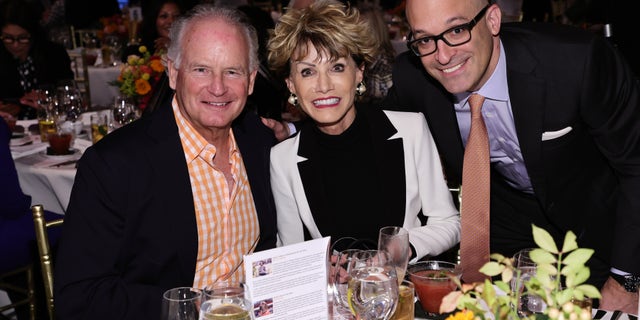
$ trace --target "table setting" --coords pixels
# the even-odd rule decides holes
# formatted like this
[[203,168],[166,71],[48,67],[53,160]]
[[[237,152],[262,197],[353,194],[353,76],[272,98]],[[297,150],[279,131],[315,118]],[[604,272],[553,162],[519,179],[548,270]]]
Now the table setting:
[[[19,131],[23,127],[23,131],[10,141],[11,153],[15,163],[21,187],[24,193],[32,196],[32,204],[42,204],[49,210],[57,213],[64,214],[68,203],[76,171],[76,162],[81,158],[82,154],[92,143],[89,139],[86,131],[88,127],[82,129],[78,135],[55,133],[50,134],[47,141],[42,141],[38,126],[38,119],[34,120],[20,120],[15,124]],[[52,143],[61,142],[57,154],[52,148]]]

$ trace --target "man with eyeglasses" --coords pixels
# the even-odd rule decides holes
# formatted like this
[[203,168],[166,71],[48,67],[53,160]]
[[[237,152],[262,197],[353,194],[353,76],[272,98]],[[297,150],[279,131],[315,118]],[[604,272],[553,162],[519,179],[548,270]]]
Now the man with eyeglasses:
[[601,289],[600,309],[637,312],[638,294],[630,292],[640,279],[640,140],[640,89],[631,70],[617,51],[602,38],[577,28],[552,24],[519,23],[503,24],[499,5],[485,0],[406,0],[406,14],[411,30],[407,44],[410,50],[397,57],[393,73],[394,86],[383,104],[397,109],[423,112],[439,150],[449,186],[461,185],[464,153],[471,126],[469,96],[474,92],[485,97],[481,112],[488,133],[490,162],[490,251],[510,256],[521,248],[534,247],[531,224],[542,227],[551,233],[559,244],[567,230],[576,233],[579,246],[596,250],[587,264],[592,272],[588,282]]
[[40,17],[28,1],[21,0],[6,0],[0,2],[0,39],[3,43],[0,47],[0,111],[6,111],[21,119],[30,119],[36,117],[36,109],[39,108],[35,91],[40,85],[54,85],[61,80],[73,80],[73,74],[69,57],[65,49],[61,46],[48,40],[46,33],[39,24]]

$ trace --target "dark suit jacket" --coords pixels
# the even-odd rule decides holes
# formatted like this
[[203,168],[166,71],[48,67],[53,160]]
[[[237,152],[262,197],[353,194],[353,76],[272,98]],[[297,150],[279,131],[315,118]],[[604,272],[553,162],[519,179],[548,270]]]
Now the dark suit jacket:
[[[56,310],[60,319],[159,319],[163,292],[169,288],[193,285],[198,246],[195,212],[188,170],[171,105],[165,104],[151,114],[111,133],[95,145],[87,149],[79,163],[55,264],[55,296]],[[259,219],[260,239],[256,251],[274,247],[276,239],[276,215],[269,180],[269,151],[275,140],[272,131],[262,125],[256,116],[244,112],[234,123],[233,129],[247,172]]]
[[[527,221],[526,217],[518,217],[520,209],[503,207],[500,203],[513,192],[505,192],[500,174],[492,169],[491,252],[513,253],[517,248],[509,246],[509,239],[503,239],[509,230],[508,224],[498,228],[494,223],[510,220],[517,233],[531,234],[530,222],[540,222],[562,237],[567,230],[573,230],[578,237],[579,245],[597,250],[591,262],[602,264],[595,272],[604,278],[610,264],[622,270],[640,275],[640,198],[638,194],[640,187],[640,90],[626,64],[617,53],[600,38],[574,28],[545,24],[520,24],[504,24],[500,33],[506,54],[508,86],[517,136],[535,195],[532,199],[539,207],[541,217]],[[398,57],[394,70],[394,87],[384,104],[388,106],[397,105],[402,109],[424,112],[441,155],[449,185],[460,185],[462,173],[463,147],[453,106],[453,99],[440,84],[428,75],[419,61],[410,51]],[[542,141],[542,132],[557,131],[569,127],[573,128],[570,132],[556,139]],[[519,225],[513,221],[513,217],[521,219]]]

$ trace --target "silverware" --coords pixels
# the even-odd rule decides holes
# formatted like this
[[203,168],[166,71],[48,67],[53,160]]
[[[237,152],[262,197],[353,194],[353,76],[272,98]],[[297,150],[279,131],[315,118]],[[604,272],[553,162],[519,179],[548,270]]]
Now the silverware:
[[72,159],[74,160],[70,160],[59,163],[53,164],[49,166],[51,168],[64,166],[72,164],[77,163],[79,159]]

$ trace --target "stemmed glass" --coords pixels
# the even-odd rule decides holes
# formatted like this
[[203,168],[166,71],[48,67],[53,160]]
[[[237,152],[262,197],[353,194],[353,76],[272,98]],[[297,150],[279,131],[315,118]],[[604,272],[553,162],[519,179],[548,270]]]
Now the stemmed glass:
[[411,253],[409,241],[409,232],[404,228],[396,226],[389,226],[379,229],[378,250],[389,252],[391,259],[391,263],[396,269],[399,285],[403,280]]
[[350,307],[355,314],[357,319],[370,320],[385,320],[389,319],[395,310],[398,300],[398,281],[395,267],[391,263],[391,259],[388,253],[384,251],[374,250],[365,250],[355,254],[349,264],[349,275],[348,290],[347,295]]
[[513,292],[516,292],[518,301],[517,312],[521,317],[526,317],[535,313],[542,313],[546,308],[546,304],[542,298],[533,294],[528,294],[524,293],[525,282],[527,282],[536,275],[537,267],[536,263],[530,258],[530,254],[533,249],[531,248],[527,248],[521,250],[514,255],[514,267],[516,271],[516,275],[511,282],[511,288]]
[[177,287],[179,288],[168,289],[163,295],[161,317],[164,320],[197,320],[199,316],[199,311],[202,298],[202,291],[198,289],[189,287]]
[[136,120],[135,113],[135,107],[130,98],[128,98],[123,96],[119,96],[115,98],[113,110],[113,118],[115,122],[116,128]]

